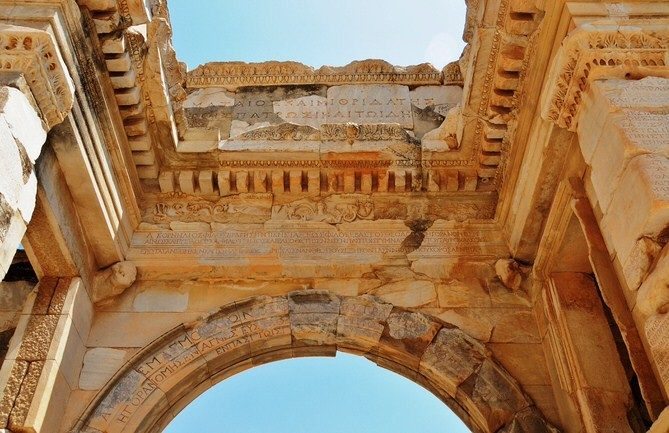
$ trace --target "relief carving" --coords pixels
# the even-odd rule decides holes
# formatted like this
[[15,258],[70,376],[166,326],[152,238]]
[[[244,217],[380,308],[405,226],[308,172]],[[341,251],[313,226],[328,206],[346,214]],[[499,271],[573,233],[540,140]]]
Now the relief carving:
[[321,135],[318,130],[310,126],[291,124],[293,123],[280,123],[282,124],[263,127],[242,133],[234,138],[235,140],[246,141],[318,141]]
[[412,142],[412,139],[408,132],[398,124],[394,123],[374,124],[363,124],[348,123],[344,124],[325,124],[321,125],[321,135],[323,141],[345,141],[351,144],[355,141],[393,141]]
[[68,114],[73,104],[74,87],[65,65],[62,60],[55,42],[50,34],[46,31],[31,28],[0,24],[0,71],[9,71],[23,73],[42,114],[43,119],[49,128],[63,121]]
[[191,199],[187,201],[175,200],[168,200],[157,203],[150,209],[147,215],[149,221],[156,223],[167,223],[172,221],[189,222],[216,222],[220,223],[237,222],[263,222],[269,218],[271,211],[271,194],[246,194],[243,200],[236,196],[226,197],[214,202],[203,200],[195,201]]
[[332,224],[338,224],[344,222],[351,222],[357,220],[369,220],[374,219],[374,204],[372,201],[358,198],[347,199],[324,199],[323,201],[303,200],[284,205],[274,206],[272,210],[272,220],[281,220],[317,221]]

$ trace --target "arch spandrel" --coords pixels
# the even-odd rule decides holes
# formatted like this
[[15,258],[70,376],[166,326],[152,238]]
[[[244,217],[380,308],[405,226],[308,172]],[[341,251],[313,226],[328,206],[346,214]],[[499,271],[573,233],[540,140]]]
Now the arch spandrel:
[[139,433],[160,431],[179,410],[215,383],[248,368],[269,362],[301,356],[333,355],[337,349],[362,355],[383,367],[399,373],[430,390],[452,408],[474,432],[557,432],[544,419],[511,375],[496,362],[487,347],[457,328],[424,314],[397,307],[372,296],[345,297],[322,291],[300,291],[277,297],[261,296],[230,304],[196,322],[179,326],[148,345],[113,378],[95,399],[72,432]]

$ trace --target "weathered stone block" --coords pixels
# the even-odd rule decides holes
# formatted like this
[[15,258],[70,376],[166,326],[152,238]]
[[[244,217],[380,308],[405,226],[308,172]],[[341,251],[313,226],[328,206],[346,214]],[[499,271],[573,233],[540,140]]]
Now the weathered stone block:
[[273,102],[273,108],[275,113],[284,121],[300,125],[307,125],[319,129],[321,124],[327,123],[327,98],[317,95],[311,95],[297,98]]
[[436,301],[436,295],[435,286],[432,281],[424,280],[404,280],[383,285],[374,290],[373,294],[394,305],[404,307],[418,307]]
[[622,271],[627,284],[627,288],[633,291],[637,290],[646,277],[655,259],[661,251],[661,245],[650,238],[643,237],[636,242],[627,259],[622,265]]
[[530,403],[523,393],[522,390],[506,371],[489,359],[484,359],[481,364],[476,374],[471,375],[467,380],[458,387],[458,394],[464,397],[465,407],[470,407],[470,414],[480,414],[490,431],[495,431],[512,420],[516,413],[530,406]]
[[440,328],[440,325],[432,320],[427,316],[423,314],[404,311],[394,311],[389,316],[386,327],[383,332],[379,349],[380,354],[394,360],[399,363],[403,363],[405,366],[414,370],[418,370],[421,359],[426,349]]
[[479,367],[489,354],[488,350],[481,344],[458,329],[442,328],[436,336],[434,340],[427,348],[420,362],[420,373],[432,380],[439,387],[454,397],[459,386],[479,369]]
[[123,364],[127,354],[126,350],[107,348],[92,348],[87,351],[83,360],[83,365],[79,379],[79,388],[85,390],[96,390],[101,389]]
[[340,310],[340,298],[326,292],[312,291],[305,291],[303,292],[295,292],[288,295],[288,303],[290,311],[290,321],[293,335],[296,340],[309,344],[331,344],[336,341],[337,325],[337,321]]
[[669,147],[666,142],[666,137],[669,133],[669,115],[639,112],[631,110],[624,110],[617,113],[610,114],[603,127],[606,132],[602,135],[590,161],[592,168],[591,180],[602,209],[607,209],[616,190],[622,174],[629,163],[634,157],[644,154],[662,154],[669,157]]
[[537,409],[533,407],[529,407],[519,412],[514,416],[513,420],[499,431],[499,433],[559,433],[559,430],[546,422]]
[[349,343],[351,348],[362,350],[368,350],[377,346],[383,332],[385,323],[393,307],[392,305],[381,301],[373,297],[364,296],[357,298],[343,298],[341,304],[341,315],[338,320],[337,326],[338,344],[345,346]]
[[669,158],[659,155],[642,155],[634,158],[628,165],[623,174],[610,206],[605,212],[602,222],[602,231],[605,235],[609,250],[616,252],[621,263],[625,263],[638,239],[642,237],[656,238],[659,234],[669,226]]

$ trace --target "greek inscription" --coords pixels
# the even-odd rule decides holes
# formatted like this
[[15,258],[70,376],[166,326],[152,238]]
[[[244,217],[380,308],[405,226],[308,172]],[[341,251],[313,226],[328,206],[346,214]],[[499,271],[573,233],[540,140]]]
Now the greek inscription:
[[669,314],[651,316],[647,321],[645,327],[646,334],[653,357],[655,363],[663,383],[665,387],[669,387]]
[[[267,254],[288,258],[299,258],[306,254],[313,254],[330,258],[353,253],[398,253],[402,251],[401,244],[408,234],[407,229],[392,231],[351,231],[339,232],[319,230],[252,231],[188,232],[148,232],[136,234],[133,240],[134,252],[140,256],[168,255],[181,257],[190,256],[224,259],[243,258]],[[502,242],[491,239],[487,234],[455,229],[439,231],[432,230],[427,233],[419,253],[440,256],[463,253],[475,255],[485,255],[488,249],[493,254],[501,248]]]

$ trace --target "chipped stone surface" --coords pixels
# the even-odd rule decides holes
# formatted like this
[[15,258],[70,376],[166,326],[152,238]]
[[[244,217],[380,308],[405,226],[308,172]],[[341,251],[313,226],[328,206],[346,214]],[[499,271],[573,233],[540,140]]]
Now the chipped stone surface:
[[428,377],[444,378],[436,383],[450,394],[454,396],[459,386],[477,370],[488,354],[487,350],[479,343],[458,329],[442,328],[428,347],[420,362],[420,372]]
[[519,289],[522,282],[522,275],[518,263],[511,259],[500,259],[495,264],[495,269],[498,277],[503,284],[508,288],[515,291]]

